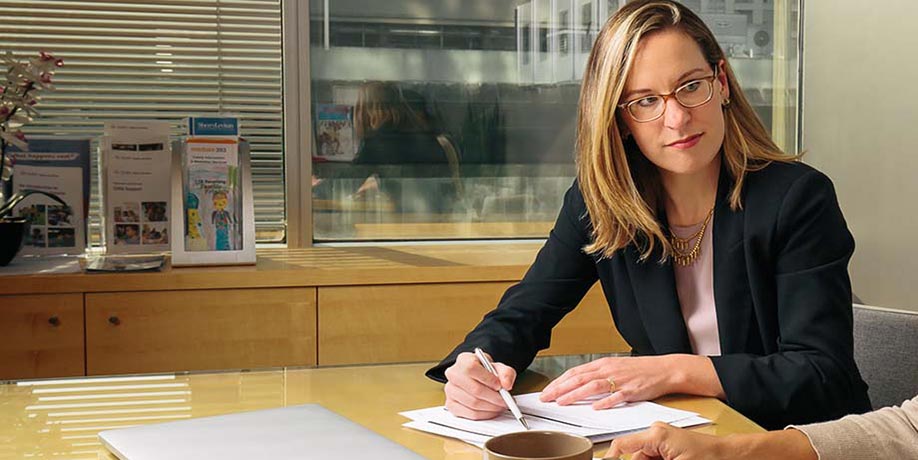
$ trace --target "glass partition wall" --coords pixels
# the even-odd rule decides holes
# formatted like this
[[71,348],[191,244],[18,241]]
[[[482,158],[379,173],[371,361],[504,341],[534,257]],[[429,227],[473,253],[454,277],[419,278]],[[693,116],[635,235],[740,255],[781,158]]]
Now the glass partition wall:
[[[605,20],[626,0],[440,0],[385,2],[362,0],[310,1],[310,43],[311,113],[314,128],[313,175],[313,229],[315,242],[444,239],[545,238],[552,225],[564,193],[574,180],[574,145],[577,103],[583,70],[597,32]],[[797,110],[797,3],[765,0],[697,0],[683,2],[707,21],[724,48],[758,114],[785,148],[795,150]]]

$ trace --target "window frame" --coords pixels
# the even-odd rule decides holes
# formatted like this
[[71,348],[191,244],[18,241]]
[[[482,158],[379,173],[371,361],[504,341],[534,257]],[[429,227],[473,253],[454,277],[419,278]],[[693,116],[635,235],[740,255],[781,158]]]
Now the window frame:
[[282,1],[282,59],[284,119],[284,146],[286,209],[286,247],[291,248],[311,247],[313,243],[312,212],[312,165],[311,161],[313,149],[312,117],[309,111],[311,94],[310,73],[309,22],[309,0]]

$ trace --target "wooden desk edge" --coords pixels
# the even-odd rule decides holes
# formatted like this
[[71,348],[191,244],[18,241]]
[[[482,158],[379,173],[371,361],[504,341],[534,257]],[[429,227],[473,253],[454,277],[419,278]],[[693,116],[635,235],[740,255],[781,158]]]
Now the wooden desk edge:
[[332,247],[293,249],[260,249],[258,265],[210,267],[167,267],[159,272],[125,273],[89,273],[0,275],[0,295],[151,291],[244,288],[270,288],[478,282],[510,282],[520,280],[542,244],[525,242],[508,244],[497,243],[389,246]]
[[0,295],[154,291],[167,290],[190,290],[207,289],[309,287],[447,283],[488,282],[511,282],[520,280],[528,267],[519,265],[497,266],[467,266],[327,269],[317,268],[294,268],[274,270],[259,270],[241,271],[236,267],[220,267],[209,269],[194,269],[176,268],[160,272],[103,274],[10,275],[0,278]]

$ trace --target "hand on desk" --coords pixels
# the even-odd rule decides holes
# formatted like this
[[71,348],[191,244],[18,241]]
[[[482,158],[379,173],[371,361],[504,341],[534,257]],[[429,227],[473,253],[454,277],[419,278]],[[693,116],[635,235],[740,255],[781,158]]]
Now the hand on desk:
[[473,353],[466,352],[458,355],[456,362],[445,371],[445,375],[448,381],[444,387],[446,398],[445,406],[454,416],[475,420],[481,420],[494,418],[507,410],[506,405],[498,392],[499,388],[511,389],[516,378],[516,371],[512,368],[503,364],[491,361],[500,378],[494,376],[485,369]]
[[614,440],[604,458],[617,459],[626,454],[631,454],[631,460],[657,459],[674,460],[708,459],[713,460],[732,458],[734,456],[724,456],[721,450],[723,438],[711,435],[696,433],[676,428],[664,423],[656,422],[646,431]]
[[612,357],[602,358],[570,369],[549,384],[542,392],[540,398],[543,402],[554,401],[561,405],[568,405],[598,395],[612,394],[592,403],[594,409],[607,409],[624,402],[651,400],[667,394],[680,393],[723,398],[723,390],[710,359],[703,356],[673,354],[669,355],[638,357]]
[[668,460],[692,460],[696,459],[715,460],[723,460],[741,458],[796,460],[815,460],[817,456],[805,434],[793,429],[759,434],[734,435],[722,437],[698,433],[656,422],[646,431],[614,440],[604,458],[617,459],[626,454],[631,454],[631,460],[663,459]]
[[543,402],[554,401],[561,405],[568,405],[597,395],[612,394],[593,403],[594,409],[605,409],[613,407],[623,402],[650,400],[671,392],[668,372],[662,357],[615,357],[603,358],[569,369],[547,386],[542,392],[540,398]]

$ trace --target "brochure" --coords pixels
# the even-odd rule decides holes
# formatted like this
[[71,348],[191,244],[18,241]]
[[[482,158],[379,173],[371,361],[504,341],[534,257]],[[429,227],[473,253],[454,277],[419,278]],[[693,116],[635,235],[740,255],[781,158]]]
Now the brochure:
[[103,221],[106,252],[113,253],[161,252],[169,250],[169,214],[171,186],[171,157],[169,137],[169,123],[164,121],[113,121],[105,123],[105,133],[102,144]]
[[14,211],[15,215],[29,218],[31,225],[21,254],[43,255],[50,254],[80,254],[85,251],[87,239],[87,218],[90,181],[89,176],[90,154],[90,141],[86,139],[35,139],[29,141],[29,151],[11,153],[15,164],[15,174],[13,178],[13,191],[17,192],[28,189],[39,190],[55,194],[68,204],[64,206],[49,198],[38,194],[30,196],[17,205]]
[[190,138],[186,143],[186,149],[184,169],[186,173],[184,187],[184,206],[186,222],[185,241],[185,249],[191,251],[231,251],[241,249],[242,243],[241,206],[238,141],[225,139]]
[[353,107],[349,105],[323,104],[318,104],[316,120],[316,142],[317,146],[314,158],[320,160],[342,162],[349,162],[353,160],[357,151],[353,121]]
[[171,221],[173,235],[171,265],[175,267],[198,265],[223,265],[252,264],[256,263],[254,204],[248,142],[241,139],[198,137],[173,143],[172,202],[177,204],[172,208]]

